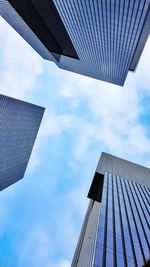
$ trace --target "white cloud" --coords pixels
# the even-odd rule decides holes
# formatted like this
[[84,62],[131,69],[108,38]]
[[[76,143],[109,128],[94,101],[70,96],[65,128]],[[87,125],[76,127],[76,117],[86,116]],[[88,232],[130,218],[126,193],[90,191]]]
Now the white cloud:
[[51,247],[50,243],[50,239],[49,239],[45,230],[42,226],[37,224],[38,225],[32,225],[32,226],[26,234],[22,244],[21,245],[18,249],[19,249],[18,258],[19,258],[18,263],[18,267],[27,266],[32,266],[41,267],[41,266],[45,267],[49,267],[50,257],[51,253],[50,252],[50,247]]
[[61,136],[61,134],[71,128],[72,128],[73,124],[73,117],[67,114],[57,114],[53,111],[50,111],[50,109],[46,109],[45,112],[36,140],[35,145],[34,143],[34,148],[31,155],[30,160],[28,164],[27,172],[25,173],[33,173],[36,169],[36,168],[41,162],[39,155],[39,151],[42,146],[44,143],[46,138],[50,136],[54,138],[58,136]]
[[1,63],[0,86],[0,93],[8,95],[14,97],[23,99],[32,91],[36,90],[35,83],[37,76],[41,74],[43,70],[42,61],[38,54],[34,52],[32,48],[3,20],[0,16],[0,39],[3,40],[0,47],[1,55]]
[[66,260],[62,260],[53,266],[50,267],[70,267],[71,265],[72,264],[68,261]]
[[113,154],[124,156],[136,161],[147,164],[146,156],[149,156],[150,146],[150,140],[147,133],[148,129],[140,122],[140,117],[144,111],[141,95],[146,97],[149,92],[150,84],[149,72],[150,66],[150,61],[147,60],[149,53],[150,37],[147,44],[135,73],[133,74],[129,73],[124,88],[78,75],[66,73],[60,91],[60,95],[66,99],[68,99],[68,103],[74,112],[79,106],[86,103],[88,111],[89,111],[92,119],[87,119],[81,113],[80,118],[76,117],[76,123],[78,126],[79,137],[75,146],[75,153],[78,158],[85,158],[87,150],[93,140],[99,140],[103,151],[103,147]]
[[21,243],[18,249],[18,263],[17,267],[27,266],[46,267],[70,267],[70,264],[71,265],[69,261],[65,259],[58,260],[58,262],[56,261],[52,261],[52,253],[53,247],[55,243],[50,237],[42,225],[38,224],[36,225],[32,225],[32,228],[31,228],[27,231],[24,239],[22,245]]
[[66,129],[70,128],[73,122],[73,118],[72,116],[65,113],[59,114],[56,113],[50,109],[48,110],[46,110],[45,113],[39,135],[43,138],[44,136],[53,135],[58,135],[62,134],[62,132]]
[[41,162],[40,160],[38,150],[39,152],[39,145],[38,147],[35,143],[34,148],[31,155],[30,160],[29,160],[26,172],[26,175],[29,174],[33,173],[36,169],[37,165],[38,167]]

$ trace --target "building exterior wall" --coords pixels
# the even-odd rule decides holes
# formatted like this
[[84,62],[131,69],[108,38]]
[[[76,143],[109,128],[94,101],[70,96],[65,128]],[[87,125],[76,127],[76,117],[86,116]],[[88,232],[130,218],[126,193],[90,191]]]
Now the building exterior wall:
[[143,185],[147,187],[150,187],[150,168],[147,168],[145,167],[131,162],[114,156],[103,152],[101,156],[97,167],[96,172],[104,175],[104,174],[106,171],[127,179]]
[[59,13],[70,36],[79,57],[79,60],[70,59],[62,56],[59,63],[59,67],[68,70],[116,84],[123,85],[129,70],[135,68],[144,47],[142,41],[145,44],[149,35],[150,19],[146,20],[147,14],[150,13],[150,0],[128,0],[114,1],[116,0],[107,1],[103,0],[99,1],[88,1],[84,0],[76,1],[65,0],[67,1],[54,0]]
[[[58,54],[48,51],[41,41],[24,21],[10,4],[11,0],[0,0],[0,14],[25,40],[44,58],[55,62],[60,68],[112,83],[119,85],[123,85],[127,76],[129,70],[135,70],[145,44],[150,33],[150,0],[118,0],[104,1],[106,0],[96,1],[79,0],[73,1],[67,0],[63,1],[57,0],[53,0],[53,4],[54,4],[71,42],[77,56],[75,58],[67,56],[67,53]],[[40,1],[32,1],[36,7],[38,13],[42,12],[42,19],[44,19],[48,13],[46,8],[38,11],[39,2],[42,7],[45,3],[47,7],[49,0],[45,0],[42,5]],[[53,34],[57,33],[58,29],[54,22],[49,30],[54,29]],[[65,41],[63,51],[68,45]],[[47,17],[46,19],[46,25],[49,25]],[[61,38],[61,43],[67,38]],[[57,37],[62,35],[60,34],[56,34]]]
[[0,95],[0,190],[2,190],[10,185],[23,178],[32,150],[42,118],[44,112],[44,108],[22,101],[11,98],[6,96]]
[[84,220],[83,227],[82,227],[79,239],[75,253],[72,263],[71,267],[84,267],[84,266],[88,267],[92,267],[93,265],[93,257],[95,250],[95,246],[97,234],[97,230],[99,218],[100,207],[100,203],[90,200],[86,215]]
[[118,176],[114,175],[110,173],[105,173],[103,191],[100,213],[98,231],[97,239],[96,244],[96,250],[94,262],[94,267],[126,267],[124,266],[132,267],[137,266],[141,267],[146,261],[150,255],[149,224],[149,203],[148,201],[150,193],[149,189],[143,186],[127,180]]
[[[91,239],[96,237],[95,247],[90,248],[91,242],[89,245],[85,237],[86,235],[82,236],[82,244],[87,244],[86,250],[91,260],[90,263],[92,265],[87,265],[85,253],[85,248],[81,247],[78,256],[78,260],[81,256],[82,261],[78,261],[78,265],[72,265],[72,267],[83,267],[87,266],[94,267],[142,267],[150,257],[150,241],[149,237],[150,229],[150,212],[149,208],[150,190],[150,169],[128,161],[113,156],[106,153],[102,153],[96,171],[90,190],[89,197],[93,203],[97,204],[97,215],[99,218],[96,217],[97,227],[91,226]],[[89,225],[92,220],[95,220],[92,212],[86,219],[86,224],[84,224],[84,232],[86,232],[88,223]],[[92,227],[97,230],[92,232]],[[76,258],[76,254],[74,255],[74,262]]]

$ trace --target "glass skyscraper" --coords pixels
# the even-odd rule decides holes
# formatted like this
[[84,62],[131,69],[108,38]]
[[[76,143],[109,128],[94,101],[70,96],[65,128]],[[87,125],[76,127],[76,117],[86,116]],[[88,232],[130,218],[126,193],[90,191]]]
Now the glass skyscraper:
[[2,190],[14,183],[23,178],[33,147],[38,131],[42,118],[44,112],[44,108],[22,101],[9,97],[0,94],[0,190]]
[[150,169],[113,156],[105,153],[102,153],[88,196],[91,199],[89,205],[85,218],[77,246],[72,263],[71,267],[142,267],[147,262],[150,256],[150,175]]
[[22,0],[24,1],[16,0],[0,0],[0,14],[27,42],[45,59],[55,62],[60,68],[112,83],[119,85],[123,85],[129,71],[135,71],[137,65],[150,32],[150,0],[69,0]]

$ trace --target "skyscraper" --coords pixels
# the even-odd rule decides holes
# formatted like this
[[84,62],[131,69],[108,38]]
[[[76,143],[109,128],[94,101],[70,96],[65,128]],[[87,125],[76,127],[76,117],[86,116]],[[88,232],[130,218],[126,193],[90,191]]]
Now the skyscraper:
[[23,178],[33,147],[44,111],[44,108],[22,101],[11,98],[6,96],[0,95],[0,190],[2,190],[14,183]]
[[150,240],[149,236],[150,232],[150,207],[149,203],[150,197],[150,169],[133,163],[102,152],[102,154],[96,170],[88,195],[90,200],[79,239],[72,263],[71,267],[142,267],[148,259],[150,255]]
[[25,0],[0,0],[0,14],[27,42],[44,58],[55,62],[60,68],[119,85],[123,85],[127,76],[129,70],[135,71],[137,65],[150,32],[150,0],[95,0],[91,1],[83,0],[41,0],[33,0],[29,1]]

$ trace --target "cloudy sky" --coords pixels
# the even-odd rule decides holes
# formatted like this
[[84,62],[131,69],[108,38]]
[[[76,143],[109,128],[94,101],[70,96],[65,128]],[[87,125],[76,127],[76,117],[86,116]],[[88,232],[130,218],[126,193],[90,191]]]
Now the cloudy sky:
[[1,55],[0,66],[0,93],[43,106],[46,110],[31,158],[24,179],[0,193],[0,267],[69,267],[71,262],[88,202],[86,196],[98,162],[101,152],[104,151],[150,167],[150,48],[150,38],[148,41],[135,73],[129,73],[124,88],[61,70],[51,62],[47,62],[40,58],[10,26],[0,18],[0,51]]

